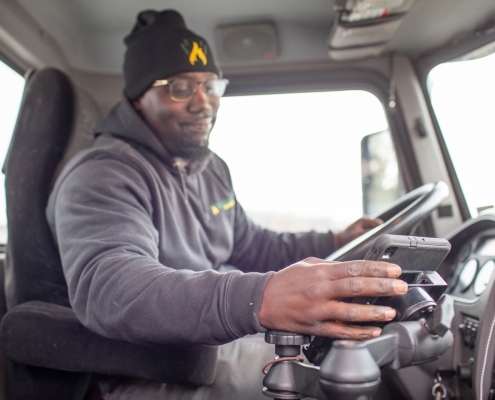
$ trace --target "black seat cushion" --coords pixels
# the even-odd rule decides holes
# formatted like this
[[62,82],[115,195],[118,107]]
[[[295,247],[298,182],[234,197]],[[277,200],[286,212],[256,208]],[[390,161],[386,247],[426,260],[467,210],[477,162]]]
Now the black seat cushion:
[[209,385],[213,383],[215,377],[218,348],[214,346],[198,345],[164,346],[140,345],[104,338],[86,329],[77,319],[71,308],[41,302],[30,302],[11,308],[3,320],[0,331],[2,353],[10,360],[34,366],[45,367],[76,372],[88,372],[118,376],[128,376],[170,383],[193,386]]

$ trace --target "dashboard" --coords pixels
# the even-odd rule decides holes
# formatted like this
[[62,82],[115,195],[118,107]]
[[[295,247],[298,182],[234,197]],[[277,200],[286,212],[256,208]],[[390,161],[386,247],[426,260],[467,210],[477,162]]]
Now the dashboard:
[[408,398],[416,399],[433,398],[431,391],[436,379],[441,379],[448,392],[448,399],[480,400],[495,399],[495,273],[495,215],[486,215],[468,221],[445,238],[451,243],[451,251],[437,271],[449,283],[447,293],[454,298],[455,306],[455,316],[451,328],[454,338],[454,345],[438,360],[428,363],[391,372]]
[[449,289],[448,293],[461,301],[476,301],[486,289],[495,268],[495,229],[482,232],[477,235],[466,243],[459,252],[452,274],[448,278]]

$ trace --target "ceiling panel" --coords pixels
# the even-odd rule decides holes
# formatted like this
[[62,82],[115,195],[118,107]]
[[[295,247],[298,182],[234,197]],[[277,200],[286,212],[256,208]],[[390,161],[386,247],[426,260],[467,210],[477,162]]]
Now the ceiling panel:
[[[188,26],[197,33],[205,37],[215,49],[215,26],[226,24],[270,20],[275,22],[279,31],[281,54],[279,59],[271,61],[229,62],[219,60],[223,68],[282,63],[284,64],[328,60],[326,42],[334,16],[333,0],[170,0],[163,1],[153,0],[140,1],[132,0],[17,0],[50,36],[58,43],[70,65],[82,71],[120,72],[124,53],[123,37],[131,30],[138,12],[144,9],[158,9],[173,8],[182,13]],[[495,0],[416,0],[388,46],[389,50],[408,54],[414,56],[446,43],[465,32],[471,32],[491,19],[495,19]]]

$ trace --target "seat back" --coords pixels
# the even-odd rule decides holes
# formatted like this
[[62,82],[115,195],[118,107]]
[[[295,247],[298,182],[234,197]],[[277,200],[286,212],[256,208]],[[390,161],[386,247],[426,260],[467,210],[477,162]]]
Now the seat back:
[[93,101],[81,91],[74,88],[67,76],[60,71],[50,68],[31,73],[27,83],[16,126],[4,167],[6,178],[6,193],[8,228],[8,237],[6,267],[5,273],[7,308],[29,301],[38,300],[65,306],[69,306],[67,287],[63,273],[58,250],[46,220],[45,211],[53,180],[64,163],[79,149],[89,146],[92,141],[91,133],[101,118],[101,114]]
[[65,74],[52,68],[33,73],[28,80],[8,155],[5,163],[8,234],[7,257],[5,274],[8,311],[0,327],[0,349],[8,361],[10,399],[64,399],[83,400],[92,374],[112,375],[155,380],[169,383],[196,386],[212,384],[215,378],[218,351],[216,346],[194,345],[171,346],[143,345],[104,338],[90,331],[79,322],[69,304],[68,292],[57,247],[45,217],[45,210],[52,185],[58,173],[74,153],[92,144],[92,132],[101,118],[98,107],[85,93],[75,88]]

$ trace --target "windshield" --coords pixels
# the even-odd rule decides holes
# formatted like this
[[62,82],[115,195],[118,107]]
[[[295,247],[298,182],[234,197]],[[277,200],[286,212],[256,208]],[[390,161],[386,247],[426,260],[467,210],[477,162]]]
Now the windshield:
[[[379,99],[370,92],[357,90],[310,93],[298,93],[229,97],[223,98],[215,127],[211,135],[211,146],[229,165],[238,199],[250,217],[259,225],[278,231],[292,231],[342,229],[370,209],[363,204],[363,186],[362,141],[367,135],[382,132],[389,151],[395,155],[383,106]],[[395,168],[391,169],[393,176],[380,180],[381,190],[377,199],[382,206],[396,199],[398,195],[396,190],[389,195],[388,191],[398,186],[399,175],[395,158]]]
[[469,209],[472,217],[477,217],[481,212],[494,212],[495,196],[494,158],[495,150],[495,44],[491,44],[459,59],[438,65],[430,72],[427,82],[432,104]]

